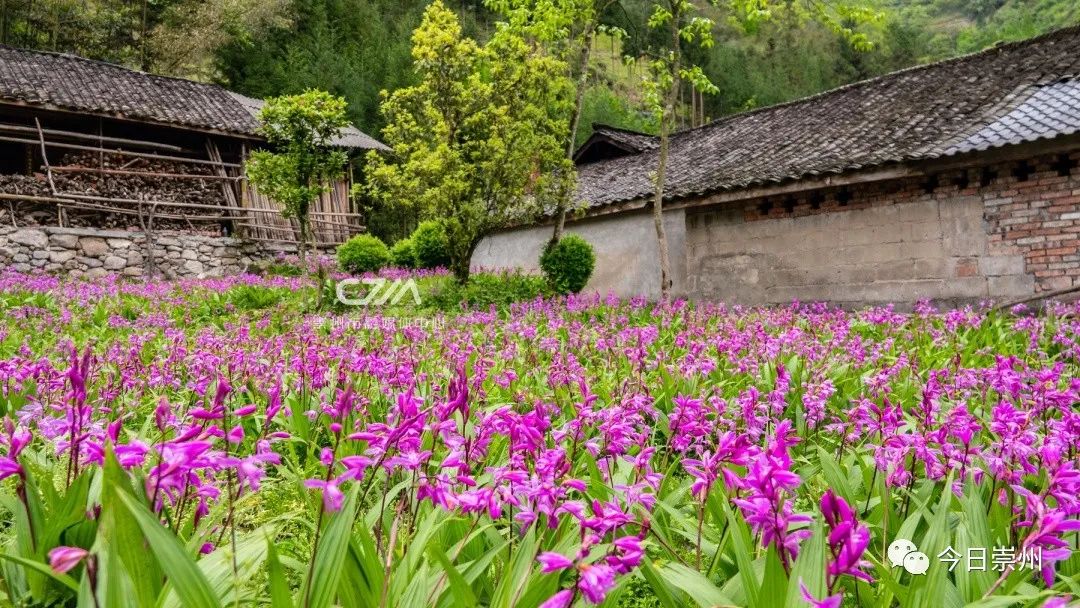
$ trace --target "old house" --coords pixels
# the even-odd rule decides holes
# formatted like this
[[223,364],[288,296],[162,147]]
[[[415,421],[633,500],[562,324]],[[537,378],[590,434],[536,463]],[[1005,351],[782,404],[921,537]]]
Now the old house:
[[[1001,45],[975,54],[885,75],[793,102],[739,114],[672,136],[664,216],[674,271],[674,294],[699,299],[752,304],[788,303],[794,300],[858,304],[931,300],[947,303],[1005,300],[1080,286],[1080,26],[1021,42]],[[567,226],[597,247],[597,267],[588,289],[625,295],[659,295],[656,237],[651,218],[652,181],[658,154],[654,138],[602,127],[578,152],[578,197],[585,209],[581,218]],[[552,229],[545,225],[506,231],[483,241],[474,258],[475,265],[533,267]]]
[[[294,246],[298,234],[295,222],[282,217],[280,207],[249,187],[242,167],[248,152],[265,144],[257,129],[261,102],[210,84],[153,75],[69,55],[0,47],[0,261],[22,270],[36,269],[81,272],[124,271],[135,276],[155,266],[169,274],[223,273],[238,270],[240,254],[232,250],[242,247],[246,256],[259,249]],[[349,196],[350,177],[335,183],[312,209],[312,227],[315,244],[330,247],[363,230],[362,219]],[[334,143],[357,153],[386,147],[352,127]],[[216,261],[212,251],[224,252],[231,263]],[[150,234],[153,243],[131,233]]]

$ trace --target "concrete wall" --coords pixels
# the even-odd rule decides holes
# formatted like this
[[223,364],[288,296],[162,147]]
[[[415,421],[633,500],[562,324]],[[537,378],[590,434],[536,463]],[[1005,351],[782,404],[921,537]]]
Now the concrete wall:
[[828,301],[846,306],[892,302],[909,303],[923,298],[949,304],[1028,295],[1034,290],[1034,278],[1026,274],[1022,255],[989,255],[981,200],[962,197],[955,199],[916,198],[891,204],[789,218],[746,221],[743,208],[696,212],[688,217],[689,292],[702,299],[749,304],[782,304],[794,301]]
[[[566,231],[581,236],[594,246],[597,258],[594,272],[585,290],[587,292],[613,293],[622,297],[645,296],[651,299],[659,298],[660,286],[657,239],[651,211],[606,216],[567,223]],[[504,232],[484,239],[475,251],[472,261],[473,266],[494,269],[520,268],[529,271],[538,271],[538,260],[543,247],[551,237],[553,227],[546,225]],[[673,293],[682,293],[686,271],[685,235],[686,231],[685,213],[681,210],[665,212],[665,227],[673,273]]]
[[[1080,285],[1080,152],[1050,155],[971,169],[945,170],[937,175],[709,205],[707,200],[695,201],[686,209],[665,212],[676,284],[672,293],[694,299],[758,305],[821,301],[850,306],[890,303],[909,305],[922,298],[947,305],[1019,298]],[[656,241],[648,210],[578,221],[568,228],[589,240],[597,249],[597,268],[586,290],[657,298],[659,283]],[[520,267],[535,270],[540,249],[550,236],[550,226],[505,232],[485,240],[474,257],[474,264],[490,267]]]
[[1080,285],[1080,168],[1080,152],[1067,157],[1055,155],[996,165],[977,170],[952,170],[927,178],[898,180],[866,185],[843,192],[809,193],[782,199],[759,199],[721,206],[697,207],[687,213],[687,292],[694,298],[752,304],[782,304],[794,301],[824,301],[853,306],[884,303],[910,304],[922,298],[945,304],[973,303],[989,299],[1003,301]]
[[[140,232],[78,228],[38,227],[16,228],[3,225],[0,229],[0,269],[7,268],[26,273],[39,271],[61,273],[70,276],[94,277],[112,273],[133,277],[143,277],[148,267],[145,236]],[[233,238],[204,236],[179,233],[157,233],[152,251],[157,274],[170,278],[229,275],[241,273],[257,260],[272,256],[253,244]]]

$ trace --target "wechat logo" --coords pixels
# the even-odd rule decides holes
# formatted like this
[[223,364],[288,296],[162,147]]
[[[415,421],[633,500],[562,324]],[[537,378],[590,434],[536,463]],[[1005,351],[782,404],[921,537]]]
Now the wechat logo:
[[890,562],[893,567],[903,567],[909,574],[916,575],[924,575],[928,571],[930,563],[929,557],[924,553],[919,551],[915,544],[909,540],[905,539],[895,539],[888,548],[887,555]]

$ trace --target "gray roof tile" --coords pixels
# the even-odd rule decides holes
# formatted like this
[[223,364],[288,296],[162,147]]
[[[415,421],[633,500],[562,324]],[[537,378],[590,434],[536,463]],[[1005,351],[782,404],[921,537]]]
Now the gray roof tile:
[[[0,45],[0,100],[142,121],[148,121],[203,130],[210,130],[257,137],[259,124],[250,107],[263,102],[236,94],[216,85],[148,74],[107,63],[65,54],[24,50]],[[342,137],[340,145],[349,147],[387,149],[383,145],[355,129],[349,129]]]
[[[667,182],[667,198],[674,199],[890,164],[931,158],[1075,133],[1080,125],[1080,27],[1071,27],[1032,40],[1002,45],[963,57],[900,71],[800,100],[736,115],[672,136]],[[579,165],[578,198],[593,207],[650,197],[659,150],[652,148],[631,155]]]

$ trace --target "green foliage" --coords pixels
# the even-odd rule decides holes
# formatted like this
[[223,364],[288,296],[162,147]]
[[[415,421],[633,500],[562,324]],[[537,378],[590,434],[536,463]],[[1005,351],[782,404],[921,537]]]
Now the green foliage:
[[471,275],[464,285],[455,280],[446,279],[432,288],[430,295],[424,295],[424,303],[442,311],[451,312],[467,309],[485,310],[492,307],[505,308],[516,302],[528,301],[550,294],[547,282],[543,277],[516,272],[508,273],[493,273],[484,272]]
[[[328,91],[347,99],[349,119],[367,133],[379,133],[385,124],[379,111],[380,91],[392,91],[415,82],[411,71],[410,34],[420,23],[421,17],[430,0],[287,0],[289,21],[276,27],[258,28],[252,35],[238,36],[219,46],[216,56],[222,79],[237,91],[260,98],[297,93],[314,88]],[[462,10],[463,27],[469,35],[482,35],[486,32],[488,15],[486,11]]]
[[268,99],[260,112],[261,131],[273,149],[254,151],[246,165],[247,175],[258,190],[283,206],[283,216],[297,218],[300,225],[300,253],[303,262],[307,245],[310,204],[329,187],[329,182],[343,176],[348,154],[344,150],[333,147],[332,142],[347,124],[345,100],[323,91],[310,90],[301,94]]
[[642,112],[633,106],[627,98],[619,95],[606,86],[592,86],[585,90],[581,120],[582,128],[578,132],[575,148],[584,143],[591,134],[590,126],[597,123],[640,132],[655,134],[657,126],[652,116]]
[[337,252],[337,259],[342,269],[350,273],[359,274],[377,271],[388,265],[391,261],[391,250],[379,239],[371,235],[363,234],[351,238],[345,243],[339,246]]
[[540,266],[554,290],[561,294],[577,293],[584,288],[593,271],[595,264],[595,255],[592,245],[582,237],[572,234],[566,234],[556,243],[550,243],[546,246],[539,260]]
[[468,278],[471,255],[482,238],[496,229],[532,219],[572,173],[563,145],[572,104],[572,85],[566,77],[566,65],[536,45],[529,44],[514,28],[500,28],[483,46],[464,35],[456,14],[437,0],[428,9],[413,37],[413,57],[418,83],[387,95],[381,108],[388,123],[382,138],[395,152],[390,158],[373,152],[368,157],[369,194],[384,204],[415,208],[422,219],[440,218],[446,231],[451,269],[461,282]]
[[390,255],[393,265],[400,268],[416,268],[416,255],[412,239],[402,239],[395,243],[390,249]]
[[417,268],[430,268],[445,267],[449,265],[450,259],[446,232],[441,222],[432,220],[420,223],[409,239],[412,243]]

